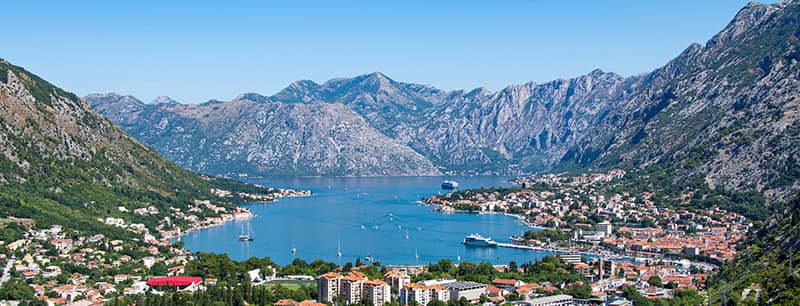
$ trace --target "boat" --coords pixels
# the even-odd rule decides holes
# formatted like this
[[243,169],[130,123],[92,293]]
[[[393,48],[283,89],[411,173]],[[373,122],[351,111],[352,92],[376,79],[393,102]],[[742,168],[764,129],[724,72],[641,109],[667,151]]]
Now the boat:
[[341,257],[342,255],[341,247],[341,243],[339,240],[338,245],[338,249],[337,253],[338,257]]
[[446,180],[441,184],[441,188],[443,189],[452,190],[458,189],[459,185],[458,182],[450,180]]
[[246,232],[245,229],[245,225],[242,226],[242,232],[239,236],[239,241],[245,242],[249,241],[253,241],[254,239],[251,234],[250,231],[250,225],[248,222],[246,225]]
[[405,234],[405,239],[408,240],[409,240],[409,235],[407,230]]
[[296,247],[293,246],[291,249],[291,253],[294,254],[295,254],[297,250],[296,251]]
[[471,234],[466,237],[463,241],[463,245],[464,244],[468,246],[487,247],[494,247],[498,246],[498,243],[492,240],[488,237],[483,237],[478,234]]

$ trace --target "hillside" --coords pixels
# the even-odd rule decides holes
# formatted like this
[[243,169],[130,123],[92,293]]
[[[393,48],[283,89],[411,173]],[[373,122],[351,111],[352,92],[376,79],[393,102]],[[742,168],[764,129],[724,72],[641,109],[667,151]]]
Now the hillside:
[[[3,218],[32,218],[40,226],[59,224],[75,230],[105,233],[109,236],[126,236],[127,232],[117,227],[107,226],[95,219],[105,217],[119,217],[131,222],[153,225],[161,218],[169,216],[169,207],[185,208],[195,200],[209,199],[227,206],[234,205],[225,199],[219,199],[211,194],[210,189],[224,185],[227,190],[244,190],[268,193],[267,189],[250,186],[226,180],[196,175],[165,160],[92,110],[87,103],[70,93],[64,91],[22,68],[0,59],[0,207]],[[161,213],[149,216],[139,216],[120,213],[120,206],[129,210],[150,206],[157,208]]]

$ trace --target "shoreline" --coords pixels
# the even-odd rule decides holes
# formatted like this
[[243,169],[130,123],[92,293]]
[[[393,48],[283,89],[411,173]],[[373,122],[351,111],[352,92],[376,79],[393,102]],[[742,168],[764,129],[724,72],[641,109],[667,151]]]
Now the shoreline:
[[[220,214],[217,218],[221,218],[222,220],[214,223],[197,226],[192,226],[184,231],[183,229],[179,234],[166,236],[162,236],[162,239],[170,240],[172,244],[179,240],[183,237],[196,232],[222,226],[230,222],[249,220],[257,216],[250,209],[244,206],[257,205],[267,205],[276,204],[280,198],[290,198],[309,197],[314,194],[309,190],[292,190],[287,194],[285,194],[274,196],[269,200],[261,201],[244,202],[236,205],[232,214]],[[286,191],[290,189],[281,189],[281,192]],[[223,216],[232,216],[228,218]]]
[[[566,248],[554,246],[552,247],[531,246],[526,243],[520,244],[512,241],[513,244],[525,247],[519,249],[527,249],[539,252],[547,252],[561,254],[577,253],[583,255],[612,260],[626,260],[634,262],[641,262],[660,261],[677,263],[683,260],[687,260],[692,265],[706,269],[707,268],[716,269],[720,266],[705,262],[679,258],[675,259],[664,258],[663,256],[638,256],[606,250],[600,252],[588,250],[583,250],[576,248]],[[457,213],[495,215],[503,215],[516,218],[518,222],[529,228],[541,230],[548,229],[561,231],[561,229],[545,227],[534,225],[526,221],[524,216],[505,212],[475,212],[460,210],[443,211],[435,208],[434,211],[440,213]],[[435,204],[418,201],[418,203],[428,206],[441,207],[442,205]]]

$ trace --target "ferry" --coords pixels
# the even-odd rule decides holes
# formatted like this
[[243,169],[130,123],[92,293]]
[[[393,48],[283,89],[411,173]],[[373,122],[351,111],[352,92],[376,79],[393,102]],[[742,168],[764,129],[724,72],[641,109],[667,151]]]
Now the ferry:
[[464,244],[468,246],[489,247],[494,247],[498,246],[498,243],[492,240],[488,237],[483,237],[478,234],[468,235],[463,241],[463,245]]
[[459,185],[458,182],[450,180],[446,180],[441,184],[441,188],[443,189],[452,190],[458,189]]

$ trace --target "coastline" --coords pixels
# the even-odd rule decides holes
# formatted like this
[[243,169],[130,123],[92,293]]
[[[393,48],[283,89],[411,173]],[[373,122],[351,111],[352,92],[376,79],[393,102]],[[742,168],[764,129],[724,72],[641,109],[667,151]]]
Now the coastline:
[[175,234],[169,235],[163,235],[162,239],[170,240],[173,243],[180,240],[183,237],[193,233],[212,228],[222,226],[230,222],[253,219],[256,215],[244,205],[266,205],[275,204],[281,198],[308,197],[312,196],[313,192],[309,190],[279,189],[281,193],[271,194],[269,199],[249,201],[237,204],[234,208],[235,210],[232,214],[228,213],[224,213],[216,217],[204,220],[204,222],[211,222],[208,224],[191,225],[186,230],[182,230]]

